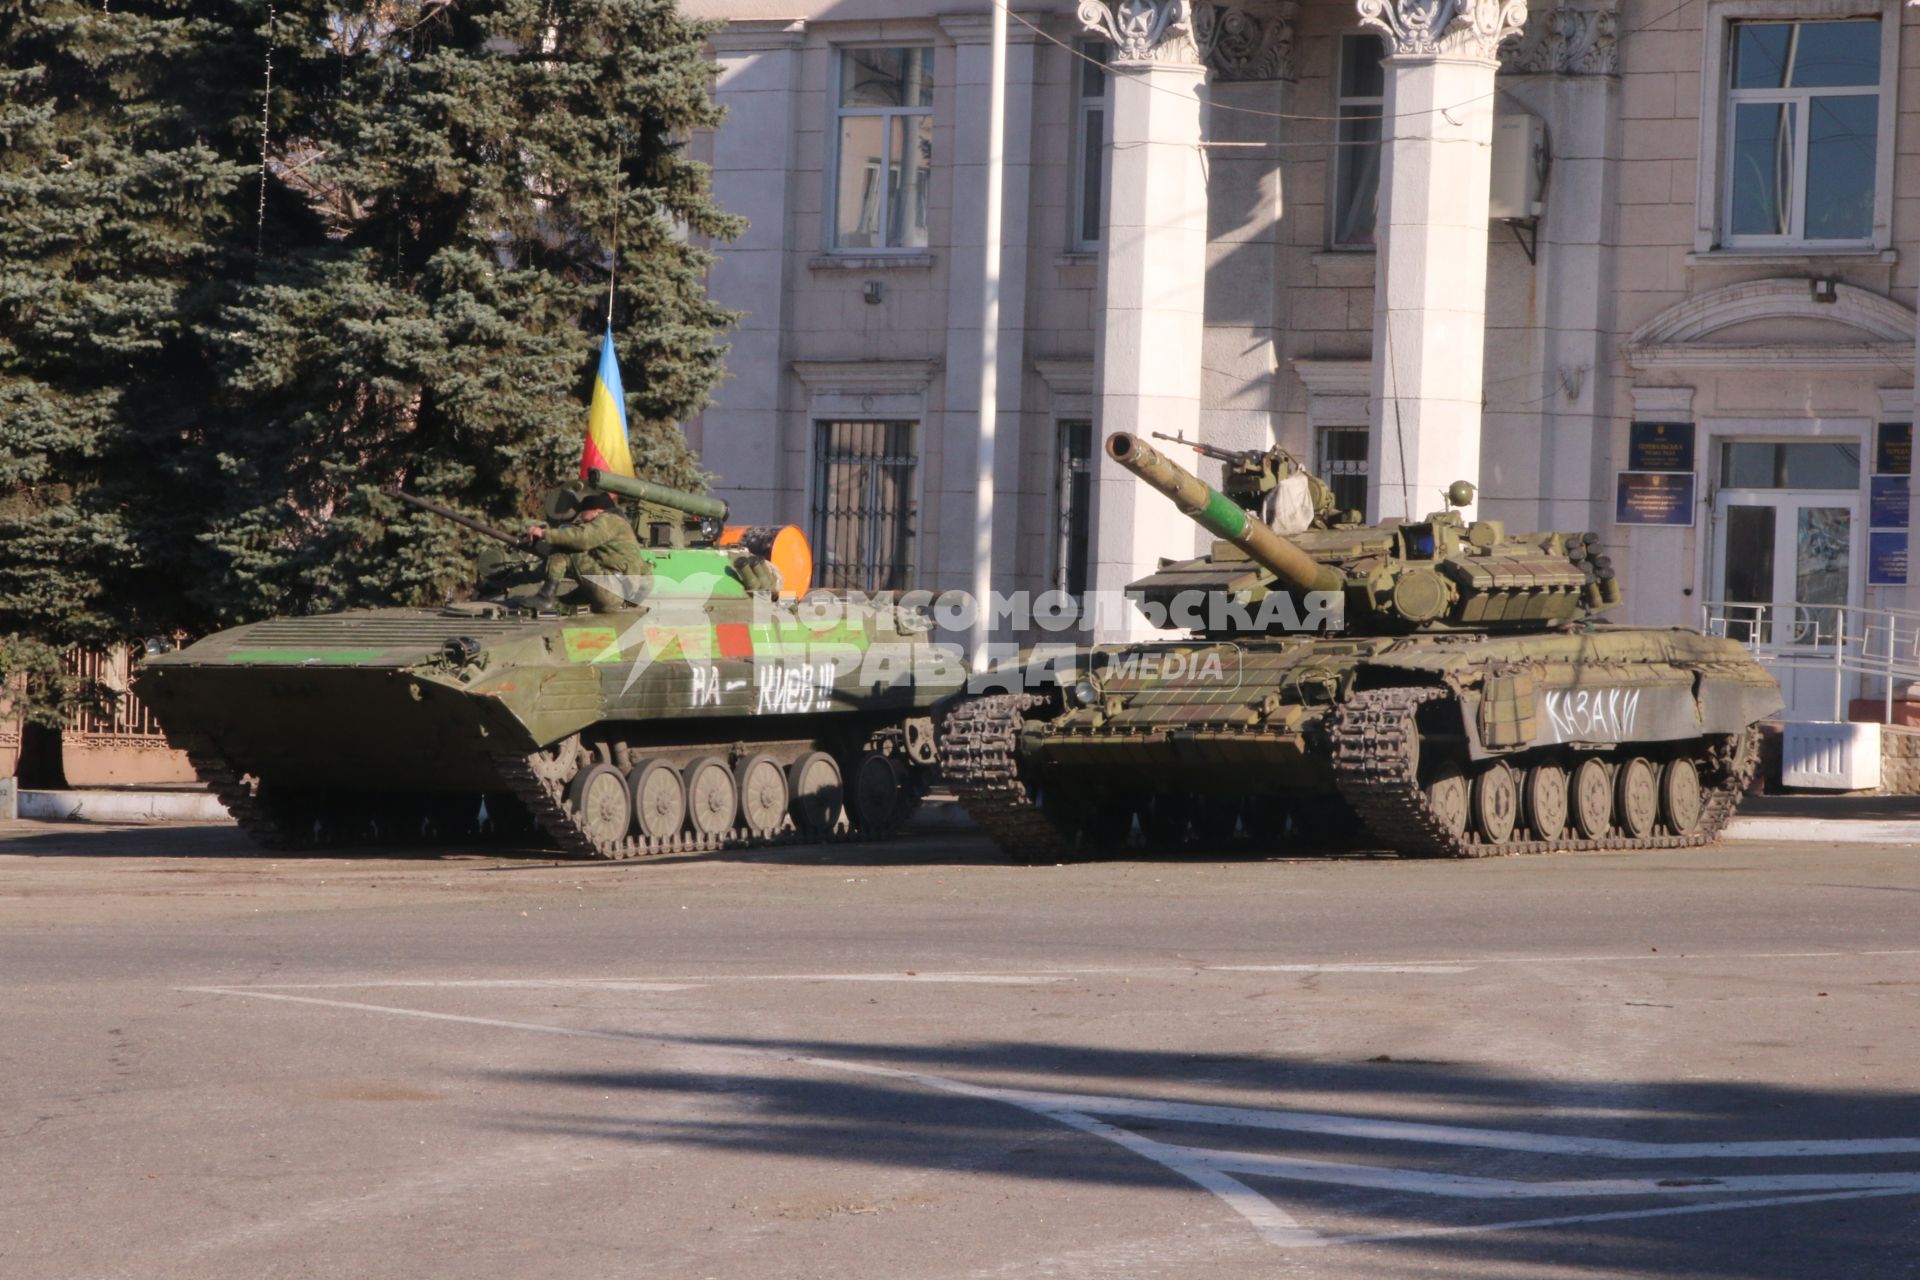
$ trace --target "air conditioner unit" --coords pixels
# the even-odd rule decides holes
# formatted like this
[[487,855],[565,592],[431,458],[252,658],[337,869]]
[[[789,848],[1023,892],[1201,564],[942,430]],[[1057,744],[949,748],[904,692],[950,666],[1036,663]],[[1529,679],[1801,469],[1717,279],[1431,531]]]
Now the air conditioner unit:
[[1542,213],[1542,161],[1545,155],[1545,125],[1539,117],[1524,113],[1496,114],[1492,141],[1490,218],[1500,220],[1528,220]]

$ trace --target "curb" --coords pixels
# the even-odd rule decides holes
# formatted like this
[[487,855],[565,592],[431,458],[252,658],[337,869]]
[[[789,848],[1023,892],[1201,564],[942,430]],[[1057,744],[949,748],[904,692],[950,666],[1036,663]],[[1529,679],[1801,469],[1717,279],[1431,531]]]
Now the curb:
[[1877,820],[1853,819],[1838,821],[1812,818],[1736,817],[1728,825],[1723,838],[1728,840],[1812,843],[1920,844],[1920,821],[1892,819]]
[[117,822],[229,822],[230,816],[214,795],[201,792],[101,791],[19,791],[18,796],[18,818],[46,821]]

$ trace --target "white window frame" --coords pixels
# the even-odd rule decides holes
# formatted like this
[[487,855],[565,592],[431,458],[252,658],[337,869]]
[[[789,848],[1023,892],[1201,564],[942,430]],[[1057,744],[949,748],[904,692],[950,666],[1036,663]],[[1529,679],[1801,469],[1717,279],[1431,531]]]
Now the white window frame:
[[[1704,35],[1704,62],[1701,80],[1701,158],[1697,171],[1695,252],[1703,254],[1786,253],[1796,256],[1842,255],[1891,249],[1896,126],[1898,121],[1899,49],[1901,40],[1902,0],[1797,0],[1789,6],[1780,0],[1710,0]],[[1722,235],[1722,228],[1729,225],[1733,91],[1731,87],[1732,25],[1740,20],[1814,22],[1877,17],[1882,25],[1873,226],[1871,236],[1863,240],[1806,240],[1796,235],[1759,237]],[[1794,226],[1801,227],[1804,217],[1805,185],[1797,181]],[[1796,138],[1796,180],[1802,176],[1807,156],[1800,137]],[[1803,103],[1797,114],[1796,133],[1804,136],[1808,114]],[[1769,91],[1765,100],[1781,100],[1807,90]]]
[[[1073,147],[1071,158],[1073,184],[1070,214],[1069,242],[1075,252],[1096,253],[1105,235],[1108,176],[1105,169],[1105,144],[1111,130],[1111,71],[1103,66],[1101,94],[1089,96],[1085,91],[1086,57],[1099,57],[1103,64],[1110,59],[1110,46],[1105,41],[1081,40],[1074,43],[1070,59],[1072,98],[1074,109]],[[1096,235],[1090,238],[1083,235],[1089,193],[1086,185],[1088,149],[1092,139],[1088,117],[1096,111],[1101,113],[1102,126],[1099,143],[1102,153],[1100,160],[1101,172]],[[1096,52],[1106,50],[1106,57]]]
[[[1346,63],[1345,46],[1349,39],[1370,38],[1380,45],[1383,57],[1386,53],[1384,41],[1376,32],[1361,30],[1344,30],[1336,34],[1331,82],[1334,119],[1330,123],[1330,162],[1327,167],[1325,246],[1328,250],[1338,252],[1370,253],[1376,250],[1378,226],[1376,209],[1376,243],[1346,243],[1336,239],[1340,220],[1339,200],[1344,172],[1356,147],[1340,143],[1340,117],[1345,107],[1372,107],[1377,113],[1384,114],[1384,96],[1344,95],[1341,80]],[[1386,133],[1383,120],[1380,132],[1383,145]]]
[[[859,247],[839,245],[839,219],[841,120],[852,117],[887,117],[883,127],[883,154],[877,186],[879,197],[879,226],[884,237],[890,224],[890,197],[885,171],[894,143],[894,117],[935,117],[935,106],[865,107],[842,107],[844,55],[854,49],[924,49],[932,52],[935,93],[939,94],[940,47],[931,40],[903,41],[858,41],[832,44],[828,103],[829,113],[823,226],[824,248],[828,254],[856,257],[887,256],[923,256],[931,251],[931,235],[927,245]],[[929,185],[931,189],[933,165],[929,164]]]

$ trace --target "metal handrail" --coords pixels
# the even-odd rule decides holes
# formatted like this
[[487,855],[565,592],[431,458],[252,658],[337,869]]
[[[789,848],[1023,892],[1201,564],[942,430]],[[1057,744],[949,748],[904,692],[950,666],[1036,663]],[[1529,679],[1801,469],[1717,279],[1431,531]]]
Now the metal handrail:
[[1731,639],[1746,646],[1755,658],[1777,668],[1833,671],[1834,721],[1845,721],[1845,678],[1849,673],[1883,682],[1883,718],[1891,723],[1895,685],[1920,682],[1920,612],[1897,609],[1869,609],[1857,606],[1792,601],[1761,603],[1710,601],[1702,604],[1702,630],[1711,635]]

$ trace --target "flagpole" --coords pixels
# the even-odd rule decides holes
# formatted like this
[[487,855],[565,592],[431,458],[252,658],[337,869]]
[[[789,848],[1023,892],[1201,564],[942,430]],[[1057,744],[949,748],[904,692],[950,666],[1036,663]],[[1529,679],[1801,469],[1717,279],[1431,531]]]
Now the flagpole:
[[611,333],[615,296],[621,204],[620,179],[621,165],[623,161],[623,147],[617,142],[616,147],[615,190],[610,243],[609,282],[606,316],[607,330]]
[[996,447],[1001,275],[1005,92],[1009,0],[990,0],[993,15],[990,66],[984,238],[984,267],[976,479],[977,501],[973,553],[975,611],[973,666],[976,671],[986,670],[991,629],[990,601],[993,577]]

